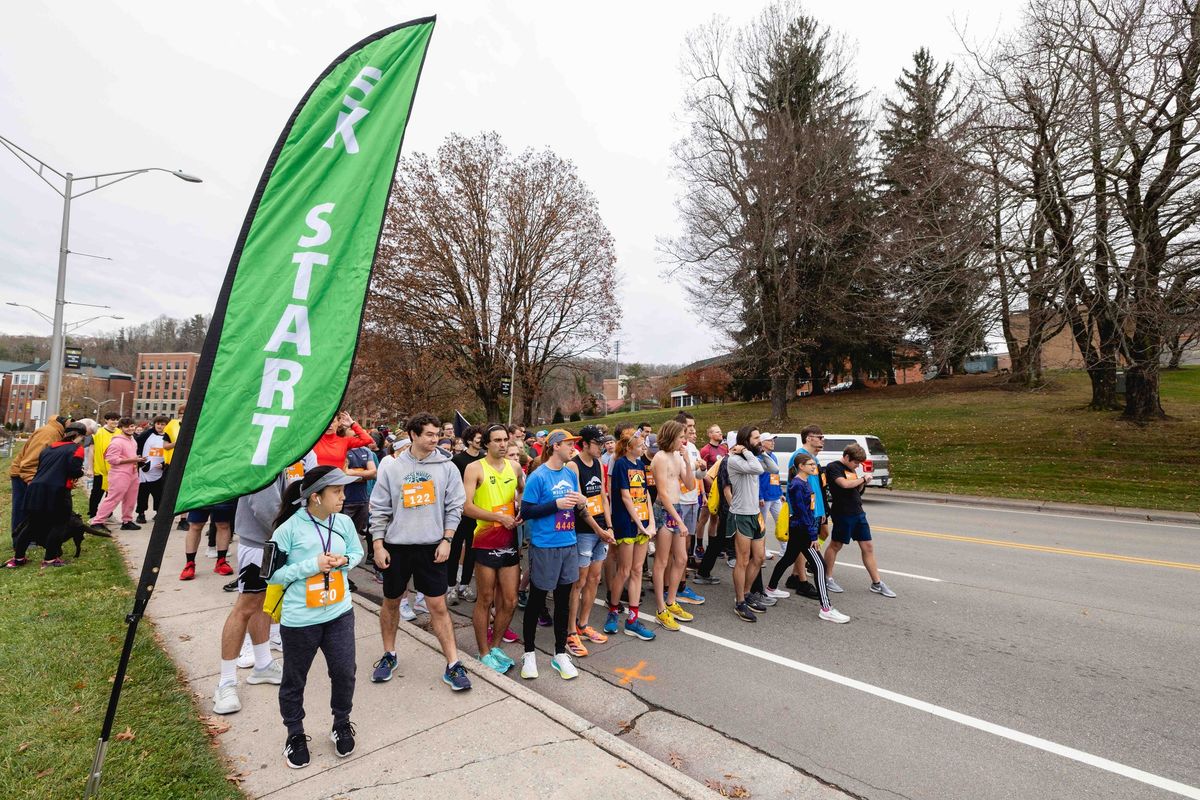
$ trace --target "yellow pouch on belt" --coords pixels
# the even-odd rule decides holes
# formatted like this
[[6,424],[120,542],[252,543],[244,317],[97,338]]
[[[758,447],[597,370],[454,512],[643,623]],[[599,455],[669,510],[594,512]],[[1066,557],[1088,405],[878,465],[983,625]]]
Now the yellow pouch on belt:
[[281,623],[282,600],[284,593],[284,587],[279,584],[268,584],[264,597],[263,611],[269,614],[275,623]]
[[779,515],[777,516],[774,534],[776,539],[781,542],[787,542],[789,539],[789,525],[790,511],[788,502],[785,500],[781,503]]

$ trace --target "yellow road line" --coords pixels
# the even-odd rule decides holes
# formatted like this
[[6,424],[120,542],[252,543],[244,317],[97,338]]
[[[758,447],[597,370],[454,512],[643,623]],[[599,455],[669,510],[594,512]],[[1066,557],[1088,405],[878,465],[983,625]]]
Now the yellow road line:
[[1154,566],[1200,571],[1200,564],[1166,561],[1139,557],[1064,548],[942,533],[878,526],[873,525],[872,529],[927,538],[982,544],[1015,549],[1019,549],[1058,554]]

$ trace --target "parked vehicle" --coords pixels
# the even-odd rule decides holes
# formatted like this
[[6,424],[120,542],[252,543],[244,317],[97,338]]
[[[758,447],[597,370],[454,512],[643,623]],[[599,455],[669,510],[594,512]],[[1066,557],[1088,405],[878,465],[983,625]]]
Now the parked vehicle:
[[[891,484],[890,460],[884,445],[877,436],[863,434],[825,434],[825,448],[818,456],[817,460],[821,468],[839,459],[846,446],[857,443],[867,452],[867,461],[859,468],[859,474],[869,474],[872,480],[866,485],[885,488]],[[794,454],[800,450],[802,442],[799,433],[775,433],[775,454],[782,472],[786,474]],[[733,446],[736,436],[736,431],[729,431],[726,436],[726,441],[729,446]]]

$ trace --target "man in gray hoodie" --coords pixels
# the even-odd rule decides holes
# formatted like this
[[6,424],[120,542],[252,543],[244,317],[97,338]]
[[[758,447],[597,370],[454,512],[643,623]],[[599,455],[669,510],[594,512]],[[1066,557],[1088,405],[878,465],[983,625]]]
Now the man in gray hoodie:
[[733,572],[735,595],[735,614],[746,622],[757,622],[755,612],[765,613],[767,606],[756,593],[747,593],[747,589],[754,583],[754,576],[759,576],[765,557],[765,531],[759,517],[759,476],[765,472],[778,473],[777,462],[765,455],[760,442],[760,433],[757,427],[748,424],[738,430],[735,446],[730,449],[727,460],[732,496],[728,518],[728,535],[732,535],[735,544],[736,560]]
[[382,572],[384,599],[379,616],[385,654],[374,666],[372,682],[389,681],[397,668],[395,643],[400,601],[411,578],[415,589],[424,594],[431,617],[431,625],[448,663],[442,680],[456,691],[470,689],[470,682],[459,660],[452,625],[446,605],[447,577],[446,563],[456,528],[461,520],[465,497],[462,479],[450,456],[436,447],[442,426],[436,416],[423,412],[410,418],[406,427],[412,446],[379,469],[369,505],[369,525],[375,563]]

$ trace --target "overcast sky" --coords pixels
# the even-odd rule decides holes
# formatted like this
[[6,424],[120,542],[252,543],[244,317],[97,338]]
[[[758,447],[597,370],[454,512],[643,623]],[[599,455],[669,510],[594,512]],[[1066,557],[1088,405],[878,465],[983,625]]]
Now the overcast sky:
[[[644,298],[638,329],[621,332],[621,360],[679,363],[714,355],[722,346],[703,330],[704,309],[689,308],[683,290],[665,278],[655,238],[673,235],[676,225],[670,149],[681,133],[679,57],[684,34],[720,12],[741,23],[757,14],[763,2],[558,3],[274,1],[195,3],[59,1],[9,4],[0,31],[0,133],[60,170],[78,175],[154,166],[182,169],[205,179],[199,186],[161,174],[144,175],[77,200],[72,207],[70,250],[110,257],[112,262],[70,256],[66,299],[107,305],[130,322],[210,312],[257,179],[280,130],[304,91],[334,57],[369,33],[412,17],[439,15],[405,142],[405,152],[433,151],[449,132],[498,131],[512,149],[548,146],[576,163],[616,241],[622,294]],[[940,61],[962,57],[956,27],[967,27],[972,40],[989,39],[1017,22],[1020,4],[1012,0],[907,3],[821,0],[805,8],[854,43],[860,87],[886,94],[916,48],[927,45]],[[52,313],[62,204],[58,196],[5,150],[0,150],[0,298]],[[0,332],[49,334],[49,326],[27,310],[0,305]],[[67,306],[68,322],[105,312]],[[80,331],[95,332],[123,324],[104,319]]]

